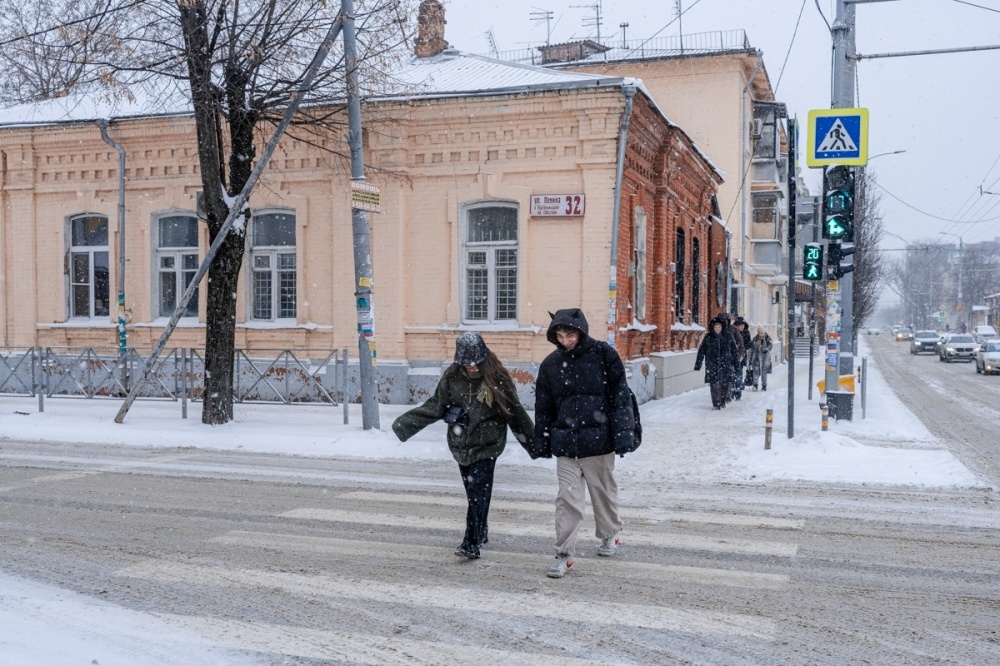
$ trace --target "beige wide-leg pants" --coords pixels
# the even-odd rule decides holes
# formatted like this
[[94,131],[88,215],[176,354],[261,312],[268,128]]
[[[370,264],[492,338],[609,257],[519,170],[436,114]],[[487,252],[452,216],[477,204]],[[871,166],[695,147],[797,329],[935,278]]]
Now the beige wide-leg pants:
[[579,529],[583,521],[585,506],[585,487],[589,492],[594,513],[597,539],[609,538],[622,530],[622,523],[618,514],[617,495],[617,485],[614,477],[615,453],[583,458],[557,457],[558,492],[555,503],[556,555],[574,554]]

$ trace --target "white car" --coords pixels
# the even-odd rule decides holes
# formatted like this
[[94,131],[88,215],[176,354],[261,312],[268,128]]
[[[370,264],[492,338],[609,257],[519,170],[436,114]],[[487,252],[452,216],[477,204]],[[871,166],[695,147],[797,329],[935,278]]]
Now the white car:
[[995,340],[989,340],[981,344],[975,359],[977,373],[989,374],[996,373],[1000,374],[1000,339]]
[[978,345],[970,334],[958,334],[954,333],[949,335],[939,349],[939,359],[943,362],[950,362],[955,359],[960,359],[968,361],[974,361]]
[[979,325],[973,327],[971,334],[978,343],[986,342],[986,340],[1000,337],[994,327],[989,325]]

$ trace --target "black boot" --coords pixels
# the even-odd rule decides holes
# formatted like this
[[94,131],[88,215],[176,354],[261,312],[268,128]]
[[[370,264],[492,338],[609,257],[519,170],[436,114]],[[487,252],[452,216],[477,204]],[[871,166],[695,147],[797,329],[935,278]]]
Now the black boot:
[[465,557],[469,559],[479,559],[481,556],[479,546],[463,540],[462,544],[456,548],[455,553],[456,556]]

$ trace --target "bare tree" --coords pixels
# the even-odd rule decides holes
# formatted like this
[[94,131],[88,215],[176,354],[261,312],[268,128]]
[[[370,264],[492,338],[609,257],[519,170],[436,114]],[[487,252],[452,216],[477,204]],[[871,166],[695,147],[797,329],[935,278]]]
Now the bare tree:
[[[247,182],[256,164],[257,149],[271,125],[277,123],[290,97],[300,87],[305,69],[333,22],[342,20],[338,0],[143,0],[88,0],[91,14],[74,27],[80,39],[103,47],[87,50],[64,48],[55,61],[67,72],[66,85],[85,91],[121,91],[131,95],[154,89],[159,96],[181,90],[193,108],[206,218],[210,239],[214,241],[229,214],[229,204]],[[240,270],[244,261],[246,225],[237,225],[220,248],[208,274],[206,321],[205,384],[202,422],[219,425],[232,419],[236,308]],[[368,84],[363,93],[377,92],[390,83],[389,71],[400,57],[411,27],[411,0],[356,0],[360,80]],[[347,120],[344,110],[345,78],[342,46],[330,53],[323,69],[313,80],[307,100],[289,135],[338,154]],[[53,51],[34,51],[29,58],[48,59]],[[40,34],[24,38],[27,44],[37,44]],[[23,34],[38,33],[38,28],[24,29]],[[249,209],[242,212],[246,221],[251,220]]]
[[855,334],[862,329],[875,310],[881,288],[885,266],[882,253],[879,249],[883,234],[883,219],[879,208],[880,196],[878,195],[874,173],[866,169],[858,169],[859,176],[855,186],[855,241],[853,293],[853,323]]
[[950,270],[948,246],[935,239],[927,239],[913,242],[903,255],[889,262],[886,272],[887,286],[904,301],[909,325],[919,327],[933,327],[935,323],[932,313],[939,310],[946,295],[947,275]]

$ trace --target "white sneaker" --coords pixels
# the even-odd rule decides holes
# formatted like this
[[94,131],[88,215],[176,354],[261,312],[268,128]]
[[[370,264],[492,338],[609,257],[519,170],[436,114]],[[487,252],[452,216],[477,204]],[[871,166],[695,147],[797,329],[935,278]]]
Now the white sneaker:
[[610,557],[617,554],[620,544],[620,532],[610,537],[603,539],[597,549],[597,555],[604,557]]
[[568,555],[557,555],[555,561],[548,571],[546,575],[551,578],[561,578],[565,576],[567,572],[571,569],[574,563],[572,556]]

